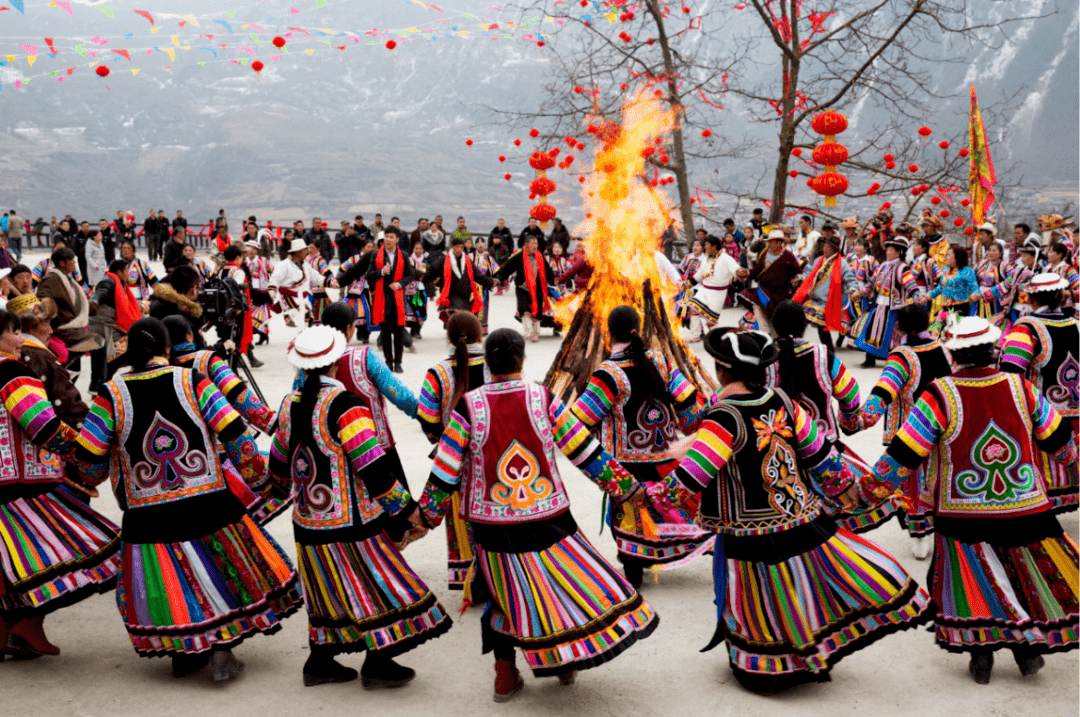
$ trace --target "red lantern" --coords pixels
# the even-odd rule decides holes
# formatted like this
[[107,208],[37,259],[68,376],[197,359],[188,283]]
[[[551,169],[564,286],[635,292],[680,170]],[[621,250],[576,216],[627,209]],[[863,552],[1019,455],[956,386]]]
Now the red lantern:
[[280,36],[275,36],[272,41],[272,43],[275,47],[279,49],[283,48],[286,44],[286,40]]
[[790,170],[789,172],[789,176],[793,178],[797,177],[799,174],[798,170]]
[[251,63],[251,68],[257,73],[261,72],[264,68],[264,64],[261,61],[257,60]]
[[791,153],[793,156],[797,157],[801,157],[802,153],[802,149],[800,148],[794,148]]
[[967,198],[965,198],[961,200],[961,204],[963,207],[967,207],[971,204],[971,200]]
[[965,228],[964,233],[965,235],[970,236],[974,233],[972,227],[969,227]]
[[947,141],[942,140],[938,145],[940,149],[946,150],[950,147],[950,143]]
[[828,110],[813,117],[812,126],[813,130],[818,133],[826,136],[827,140],[836,135],[846,130],[848,126],[848,119],[842,114],[832,110]]
[[545,203],[543,204],[535,204],[530,210],[530,217],[535,219],[542,224],[545,224],[555,217],[557,213],[556,209],[551,205]]
[[535,138],[539,136],[539,132],[536,128],[532,128],[529,133],[530,137]]
[[391,50],[391,51],[395,49],[397,45],[396,41],[391,39],[392,40],[388,40],[385,44],[386,49]]
[[947,209],[943,209],[940,213],[941,217],[944,218],[948,218],[951,214],[951,212]]
[[892,205],[891,202],[885,202],[881,207],[882,211],[883,210],[891,209]]
[[712,135],[712,131],[709,129],[704,129],[702,132],[702,137],[707,138],[708,138]]
[[909,172],[913,173],[917,173],[919,170],[919,166],[916,164],[911,164],[908,168]]
[[913,196],[917,196],[922,192],[921,187],[917,186],[913,187],[910,191]]
[[504,155],[500,155],[498,158],[501,164],[502,163],[506,161],[506,156]]
[[669,159],[668,155],[665,154],[660,156],[659,161],[664,164],[668,163]]
[[103,65],[99,65],[95,70],[95,72],[98,76],[102,78],[106,77],[110,74],[110,70],[107,66]]
[[886,163],[890,163],[894,161],[895,157],[891,154],[886,154],[883,158],[883,159]]
[[472,146],[473,144],[473,140],[469,139],[468,138],[465,142],[466,145],[468,146]]
[[534,169],[541,171],[552,168],[555,164],[554,158],[549,154],[542,152],[534,152],[530,157],[528,161],[529,165]]
[[546,43],[542,41],[539,41],[536,43],[538,47],[544,47]]
[[513,176],[509,173],[505,174],[504,173],[504,178],[506,181],[510,181],[512,177]]
[[926,126],[921,126],[918,130],[919,135],[923,137],[928,137],[932,133],[932,129]]
[[586,181],[584,176],[579,176],[578,179],[579,183],[583,183]]
[[941,202],[941,198],[937,196],[933,196],[930,201],[934,206],[939,205]]
[[521,144],[521,140],[519,139],[515,139],[512,143],[516,146],[520,146]]
[[958,227],[963,225],[964,224],[964,220],[965,219],[958,217],[953,220],[954,225]]
[[968,157],[969,155],[969,151],[967,148],[963,148],[959,150],[958,155],[961,157]]
[[837,173],[830,173],[826,174],[822,174],[812,180],[811,188],[817,193],[829,198],[833,198],[841,194],[845,193],[848,188],[849,184],[848,180],[845,175]]
[[894,161],[891,161],[886,163],[886,169],[891,170],[895,169],[897,165]]
[[557,186],[555,182],[545,177],[541,177],[532,181],[529,186],[531,192],[539,196],[545,196],[554,193],[556,190]]
[[835,166],[841,164],[847,160],[848,156],[848,151],[846,147],[838,143],[832,142],[827,142],[813,149],[813,159],[815,163],[828,166]]
[[878,183],[873,183],[867,191],[867,194],[871,196],[875,195],[880,188],[881,185]]

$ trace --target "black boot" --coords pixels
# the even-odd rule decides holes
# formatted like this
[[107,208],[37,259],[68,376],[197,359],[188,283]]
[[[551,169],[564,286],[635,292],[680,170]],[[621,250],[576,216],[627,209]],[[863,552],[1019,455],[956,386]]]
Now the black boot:
[[252,368],[258,368],[263,366],[265,362],[262,362],[256,358],[250,346],[246,355],[249,363]]
[[1024,648],[1013,648],[1013,656],[1018,666],[1022,676],[1027,677],[1035,675],[1045,664],[1043,656],[1039,654],[1033,654],[1028,650]]
[[365,689],[401,687],[415,678],[415,670],[398,664],[392,659],[381,655],[377,652],[368,651],[366,660],[360,672],[362,684]]
[[976,683],[984,685],[989,684],[990,682],[994,659],[992,651],[981,651],[971,653],[969,669]]
[[643,583],[644,569],[644,565],[636,560],[624,562],[623,571],[627,580],[635,590],[639,590]]
[[171,657],[172,665],[172,673],[174,677],[178,678],[190,675],[200,670],[211,662],[209,653],[191,655],[185,654],[176,654]]
[[865,361],[860,364],[860,368],[874,368],[876,365],[876,358],[867,353]]
[[348,682],[356,679],[358,675],[357,670],[342,665],[334,660],[332,656],[319,654],[314,648],[311,655],[306,662],[303,668],[303,682],[305,686],[315,686],[324,684]]

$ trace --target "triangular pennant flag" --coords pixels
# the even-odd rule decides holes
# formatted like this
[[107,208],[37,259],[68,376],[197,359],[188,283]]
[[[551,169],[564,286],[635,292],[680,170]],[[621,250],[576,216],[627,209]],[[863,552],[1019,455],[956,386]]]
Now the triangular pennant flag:
[[76,68],[74,67],[70,67],[68,68],[67,68],[66,72],[68,76],[72,75]]
[[149,21],[151,25],[155,25],[155,20],[150,12],[145,10],[133,10],[133,12],[143,17]]
[[237,9],[231,9],[226,12],[226,16],[230,18],[236,17],[235,16],[237,12]]
[[28,55],[36,55],[38,52],[38,45],[23,43],[20,45]]
[[134,68],[130,70],[135,77],[139,72],[140,70],[140,68]]
[[130,63],[131,59],[128,49],[112,49],[111,51],[129,61]]
[[69,14],[73,16],[73,12],[71,8],[71,3],[64,0],[56,0],[55,4]]
[[44,38],[46,43],[50,50],[50,52],[53,56],[57,56],[57,52],[53,43],[53,38],[49,37]]
[[28,55],[27,60],[29,64],[30,67],[32,67],[37,58],[37,55]]
[[163,48],[163,51],[169,54],[170,58],[171,61],[175,61],[175,51],[171,48]]
[[181,15],[182,18],[189,23],[197,27],[201,27],[196,17],[192,15]]
[[322,8],[327,6],[328,4],[327,0],[316,0],[316,8]]
[[290,14],[295,15],[300,13],[301,12],[298,8],[294,7],[290,7],[289,10]]
[[101,5],[97,7],[101,11],[108,17],[112,19],[116,18],[113,10],[110,6],[106,5]]
[[84,58],[87,57],[87,52],[84,48],[84,44],[81,43],[74,48],[73,48],[79,56]]
[[205,60],[202,60],[197,62],[197,64],[201,67],[205,67],[207,63],[206,62]]
[[152,27],[151,31],[152,35],[157,33],[163,29],[161,26],[157,26],[153,28]]
[[19,14],[24,14],[24,4],[23,0],[10,0],[12,5],[21,13]]
[[178,35],[174,35],[170,37],[173,44],[173,45],[179,47]]

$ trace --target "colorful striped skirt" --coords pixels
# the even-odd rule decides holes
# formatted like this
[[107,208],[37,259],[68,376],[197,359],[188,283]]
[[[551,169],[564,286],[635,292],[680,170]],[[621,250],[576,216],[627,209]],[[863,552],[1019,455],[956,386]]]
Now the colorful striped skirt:
[[883,305],[875,305],[871,310],[861,316],[852,327],[851,333],[856,337],[853,345],[856,350],[863,351],[872,357],[885,359],[900,341],[895,331],[895,324],[897,312]]
[[[874,529],[886,523],[895,515],[902,512],[894,500],[890,499],[866,510],[856,513],[846,513],[835,516],[837,523],[851,532],[858,534],[864,533]],[[840,449],[840,458],[856,480],[861,480],[865,477],[873,474],[873,470],[861,457],[856,454],[847,446],[837,442],[836,448]]]
[[403,653],[448,631],[453,624],[445,609],[406,562],[391,540],[383,532],[373,537],[355,542],[339,542],[314,545],[297,544],[299,570],[309,617],[309,641],[340,654],[368,650],[392,657]]
[[251,307],[251,313],[253,329],[256,333],[269,334],[269,325],[272,317],[269,303]]
[[[1043,467],[1043,474],[1048,477],[1047,494],[1055,513],[1060,514],[1077,510],[1080,505],[1080,466],[1076,463],[1065,464],[1050,460],[1044,452],[1041,456]],[[1074,443],[1080,439],[1080,423],[1076,417],[1068,417],[1064,419],[1072,425]]]
[[[636,511],[627,511],[626,506],[609,500],[605,496],[607,524],[611,527],[621,562],[635,561],[646,566],[663,566],[670,569],[681,566],[707,551],[712,542],[713,535],[697,526],[699,500],[695,499],[688,504],[662,513],[650,504]],[[661,480],[678,466],[676,461],[658,464],[624,463],[624,467],[641,482]]]
[[220,459],[223,473],[226,479],[226,483],[230,491],[244,506],[248,513],[258,525],[265,526],[279,515],[291,507],[293,502],[291,495],[283,498],[255,492],[247,483],[233,464],[227,455],[222,455]]
[[460,493],[455,491],[452,495],[452,505],[446,516],[445,523],[448,547],[448,582],[450,590],[465,590],[468,586],[468,574],[475,558],[475,545],[470,524],[460,517]]
[[720,626],[728,645],[731,668],[753,676],[771,676],[789,685],[828,680],[828,671],[843,657],[897,630],[911,628],[928,619],[929,598],[892,556],[873,543],[840,527],[832,537],[810,550],[776,563],[756,562],[727,557],[726,604]]
[[310,302],[310,317],[309,324],[313,326],[321,323],[321,316],[324,309],[332,303],[328,294],[324,291],[311,293],[309,298]]
[[52,490],[30,497],[17,498],[0,504],[0,616],[9,621],[32,615],[42,615],[74,603],[92,594],[110,591],[115,585],[120,566],[118,528],[75,496],[68,487],[58,486]]
[[936,605],[935,624],[936,641],[941,648],[954,652],[1022,646],[1039,653],[1070,650],[1078,647],[1078,553],[1076,540],[1065,534],[1020,547],[1002,547],[984,543],[966,543],[937,534],[933,563],[930,568],[931,592]]
[[136,651],[144,657],[200,653],[215,648],[230,648],[255,633],[272,634],[281,628],[280,621],[297,611],[301,604],[297,576],[283,550],[246,514],[242,519],[196,540],[171,543],[123,544],[122,574],[117,586],[117,605]]
[[510,553],[485,551],[482,545],[477,545],[477,563],[489,600],[485,618],[490,629],[522,649],[528,665],[536,677],[560,675],[569,671],[588,669],[608,662],[638,641],[649,636],[660,621],[650,606],[578,531],[537,552]]

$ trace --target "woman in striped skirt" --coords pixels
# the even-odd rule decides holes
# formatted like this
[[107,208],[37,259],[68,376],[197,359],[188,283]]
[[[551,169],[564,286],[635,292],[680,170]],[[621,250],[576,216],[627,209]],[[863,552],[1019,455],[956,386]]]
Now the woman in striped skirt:
[[958,370],[929,384],[875,468],[879,495],[907,487],[910,475],[926,462],[927,487],[934,500],[935,552],[929,575],[935,608],[934,623],[937,644],[947,651],[970,654],[969,670],[978,684],[989,684],[996,650],[1010,648],[1022,676],[1034,675],[1044,664],[1043,654],[1077,649],[1080,623],[1080,588],[1077,569],[1078,545],[1060,526],[1048,498],[1040,451],[1061,465],[1075,465],[1078,457],[1070,426],[1047,399],[1024,377],[994,369],[995,347],[1002,331],[980,317],[965,317],[945,330],[946,343]]
[[494,651],[496,663],[494,701],[507,702],[524,684],[515,666],[515,648],[520,647],[535,676],[557,676],[563,685],[573,684],[576,672],[606,663],[654,630],[659,620],[650,607],[614,567],[605,560],[578,530],[555,461],[556,447],[626,510],[644,510],[644,494],[640,484],[607,453],[566,406],[545,387],[523,382],[520,377],[525,345],[520,333],[501,328],[490,335],[485,344],[486,361],[492,372],[492,382],[465,394],[462,411],[454,411],[439,444],[433,469],[420,503],[427,526],[436,526],[451,507],[451,496],[460,491],[462,516],[472,525],[477,554],[472,570],[474,599],[487,603],[481,626],[484,652]]
[[20,350],[19,320],[12,314],[0,310],[0,410],[5,414],[0,423],[0,445],[4,446],[6,459],[0,464],[0,661],[8,654],[24,658],[59,654],[60,649],[50,642],[43,631],[43,620],[48,614],[98,592],[112,590],[119,570],[119,547],[118,528],[79,499],[75,491],[64,485],[65,475],[60,456],[71,453],[77,433],[57,417],[40,380],[12,355]]
[[705,337],[705,349],[716,361],[718,379],[722,387],[689,450],[674,473],[649,488],[650,497],[659,510],[682,504],[701,493],[700,525],[716,533],[714,574],[717,610],[717,630],[706,650],[726,641],[731,668],[739,682],[750,691],[767,694],[804,682],[828,681],[831,668],[844,656],[894,631],[913,627],[924,620],[929,598],[888,552],[845,529],[823,514],[820,493],[847,510],[861,506],[859,486],[810,416],[780,390],[764,387],[764,368],[778,357],[772,341],[763,333],[715,329]]
[[[484,360],[481,324],[476,316],[467,311],[456,311],[447,321],[447,335],[452,355],[427,371],[419,397],[417,415],[425,435],[431,443],[437,444],[445,431],[453,411],[462,411],[464,405],[461,400],[466,391],[477,388],[491,380]],[[475,548],[470,525],[462,517],[459,492],[451,497],[452,504],[445,520],[448,548],[448,589],[464,591],[464,600],[471,601],[467,576],[475,556]]]
[[387,464],[387,456],[380,446],[371,415],[361,399],[335,377],[347,342],[345,336],[327,325],[308,328],[296,338],[287,359],[307,376],[301,389],[287,394],[279,412],[280,422],[271,450],[271,472],[279,486],[290,486],[294,496],[294,528],[300,572],[309,619],[308,637],[312,652],[303,669],[305,686],[354,680],[358,672],[335,661],[336,654],[368,651],[360,675],[365,688],[402,686],[413,679],[416,671],[396,663],[392,658],[446,632],[453,623],[440,603],[404,560],[398,548],[423,531],[415,502]]
[[167,365],[170,349],[167,330],[160,320],[147,318],[132,323],[126,357],[133,370],[103,386],[78,437],[76,456],[86,479],[95,484],[110,478],[124,514],[122,566],[117,589],[117,605],[136,652],[143,657],[171,656],[174,676],[184,676],[210,663],[215,683],[240,675],[243,667],[231,650],[250,635],[278,632],[281,621],[300,607],[297,575],[278,544],[246,514],[244,505],[230,492],[215,443],[220,441],[239,473],[254,486],[264,482],[266,461],[246,431],[245,422],[209,379],[195,371]]

